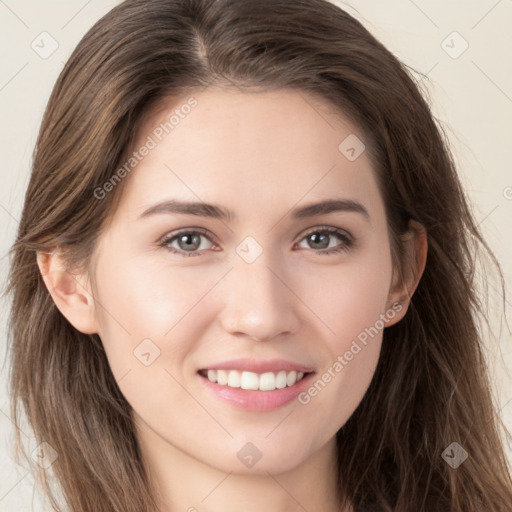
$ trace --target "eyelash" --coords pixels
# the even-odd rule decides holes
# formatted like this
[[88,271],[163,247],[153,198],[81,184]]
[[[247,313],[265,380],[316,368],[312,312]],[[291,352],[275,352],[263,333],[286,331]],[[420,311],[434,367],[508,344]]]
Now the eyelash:
[[[337,247],[329,249],[314,251],[321,255],[331,255],[349,251],[353,246],[354,240],[346,232],[337,228],[327,227],[317,227],[304,235],[299,242],[300,243],[309,236],[313,234],[324,233],[331,235],[335,235],[341,239],[342,243]],[[169,247],[169,244],[181,236],[186,234],[191,235],[202,235],[209,239],[208,233],[205,229],[197,228],[193,229],[183,230],[171,235],[164,237],[158,245],[172,253],[187,257],[200,255],[201,253],[197,251],[184,251]]]

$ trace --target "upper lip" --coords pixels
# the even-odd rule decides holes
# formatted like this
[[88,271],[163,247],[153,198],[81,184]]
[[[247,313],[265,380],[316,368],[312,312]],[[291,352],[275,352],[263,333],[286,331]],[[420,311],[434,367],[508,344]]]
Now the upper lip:
[[203,370],[213,369],[228,370],[248,371],[256,373],[287,371],[294,371],[306,373],[311,373],[313,369],[305,365],[282,359],[274,359],[260,360],[245,358],[241,358],[239,359],[230,360],[214,363],[202,369]]

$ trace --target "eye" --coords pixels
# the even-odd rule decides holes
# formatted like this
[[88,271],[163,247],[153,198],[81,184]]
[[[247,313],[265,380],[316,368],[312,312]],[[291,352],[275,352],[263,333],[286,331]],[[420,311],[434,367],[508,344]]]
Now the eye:
[[[308,241],[310,248],[319,249],[318,254],[325,255],[334,254],[350,250],[353,246],[353,240],[351,236],[344,231],[337,228],[327,227],[321,227],[309,232],[301,241]],[[334,245],[334,246],[330,243],[334,238],[338,238],[342,242]]]
[[[311,231],[303,237],[301,241],[308,241],[310,248],[319,250],[314,252],[323,255],[328,255],[350,250],[354,243],[352,237],[344,231],[337,228],[327,227],[319,227]],[[208,249],[208,244],[203,244],[201,238],[211,241],[208,231],[198,228],[194,229],[182,230],[176,233],[165,236],[158,245],[172,253],[184,256],[199,256],[202,250]],[[332,246],[331,241],[336,238],[341,242]]]
[[[210,240],[207,231],[199,228],[192,230],[183,230],[177,233],[168,235],[163,238],[159,244],[162,247],[173,253],[185,256],[196,256],[200,255],[199,250],[206,249],[208,244],[202,244],[201,240],[202,236],[205,239]],[[174,246],[171,244],[177,244]]]

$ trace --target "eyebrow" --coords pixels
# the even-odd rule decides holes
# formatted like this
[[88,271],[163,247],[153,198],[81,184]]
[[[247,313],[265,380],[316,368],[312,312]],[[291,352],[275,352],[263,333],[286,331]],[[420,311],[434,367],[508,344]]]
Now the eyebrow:
[[[233,211],[221,206],[202,202],[192,202],[170,199],[158,203],[146,209],[139,217],[139,219],[145,218],[157,214],[185,214],[206,217],[228,221],[233,221],[237,219],[236,215]],[[352,212],[360,214],[369,222],[370,216],[366,208],[359,202],[349,199],[330,199],[305,205],[292,210],[291,213],[293,219],[300,219],[318,216],[328,214],[334,212]]]

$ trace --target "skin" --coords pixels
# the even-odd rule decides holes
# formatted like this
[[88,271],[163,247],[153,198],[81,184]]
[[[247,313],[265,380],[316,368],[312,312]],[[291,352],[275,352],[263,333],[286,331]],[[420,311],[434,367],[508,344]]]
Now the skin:
[[[132,170],[117,209],[93,253],[93,275],[66,272],[59,253],[37,255],[42,275],[59,309],[79,331],[101,335],[113,374],[131,407],[142,451],[161,500],[161,510],[332,511],[336,510],[336,433],[356,409],[369,385],[379,357],[382,335],[381,331],[305,406],[296,400],[280,408],[263,412],[245,411],[219,399],[203,387],[196,371],[218,361],[244,357],[260,359],[282,358],[311,366],[320,378],[357,337],[397,303],[402,306],[387,326],[402,319],[425,265],[426,239],[420,228],[407,240],[407,263],[401,273],[393,268],[384,205],[367,152],[350,162],[337,147],[351,133],[365,141],[361,131],[320,100],[298,92],[284,90],[260,93],[233,91],[213,87],[193,95],[199,104]],[[234,210],[236,221],[167,213],[138,218],[144,210],[160,201],[171,198],[212,203]],[[361,203],[369,217],[353,211],[333,212],[316,217],[293,219],[290,212],[301,205],[340,196]],[[184,228],[204,228],[212,237],[203,236],[195,256],[180,256],[159,245],[161,238]],[[307,234],[326,225],[348,232],[354,240],[352,248],[326,256]],[[136,147],[141,147],[149,133],[191,95],[169,101],[145,120]],[[246,262],[235,250],[247,236],[253,237],[264,251],[253,263]],[[147,367],[132,352],[147,337],[160,349],[160,355]],[[263,454],[251,469],[240,462],[236,453],[249,441]],[[344,244],[343,239],[330,235],[329,248]],[[176,238],[172,247],[186,251]]]

